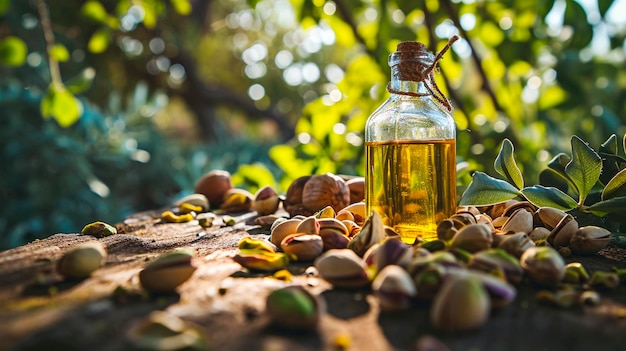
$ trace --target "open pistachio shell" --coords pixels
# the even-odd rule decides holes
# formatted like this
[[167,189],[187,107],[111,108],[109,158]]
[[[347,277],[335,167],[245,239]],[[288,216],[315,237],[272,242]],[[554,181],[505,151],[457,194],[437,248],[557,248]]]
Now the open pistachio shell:
[[372,283],[372,288],[375,294],[379,299],[382,309],[387,310],[395,310],[407,308],[409,307],[413,298],[417,295],[417,291],[410,276],[405,269],[396,265],[388,265],[380,271]]
[[284,252],[299,261],[309,261],[315,259],[322,253],[324,245],[322,238],[316,234],[310,234],[298,233],[287,236],[281,243],[281,247]]
[[117,234],[117,229],[113,226],[104,222],[98,221],[85,225],[81,231],[81,234],[86,235],[91,235],[97,238],[105,237],[111,235]]
[[493,236],[491,227],[485,224],[477,224],[465,225],[452,239],[450,246],[453,248],[459,248],[471,252],[475,252],[489,248],[493,242]]
[[271,230],[270,241],[275,245],[279,247],[283,239],[289,235],[297,233],[297,227],[302,221],[301,219],[291,218],[293,219],[283,220],[272,226]]
[[364,261],[353,251],[349,249],[332,249],[324,253],[315,260],[314,264],[319,273],[320,277],[324,279],[336,287],[343,287],[347,288],[358,287],[362,287],[368,285],[370,281],[367,272],[367,268]]
[[611,232],[604,228],[596,226],[586,226],[578,229],[570,241],[570,247],[575,254],[592,255],[605,248],[611,240]]
[[209,210],[210,206],[209,202],[207,198],[204,194],[195,193],[186,196],[182,198],[175,202],[175,206],[179,207],[184,204],[190,204],[190,205],[202,207],[202,210],[207,211]]
[[350,242],[348,247],[354,251],[358,255],[362,257],[371,246],[381,241],[385,238],[385,231],[382,219],[378,213],[374,211],[367,219],[363,225],[360,231]]

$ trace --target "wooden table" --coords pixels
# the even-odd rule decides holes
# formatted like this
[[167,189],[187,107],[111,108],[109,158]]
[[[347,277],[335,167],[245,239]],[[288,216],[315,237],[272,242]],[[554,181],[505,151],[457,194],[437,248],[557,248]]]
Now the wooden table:
[[[617,289],[600,293],[603,301],[597,306],[559,308],[537,301],[535,288],[526,283],[519,287],[518,296],[512,304],[493,312],[488,322],[480,330],[456,333],[438,331],[429,324],[429,307],[419,305],[403,311],[390,313],[379,310],[376,298],[367,290],[336,290],[320,279],[303,275],[308,264],[292,264],[289,268],[294,275],[291,283],[263,275],[248,273],[230,258],[236,253],[238,240],[246,234],[265,238],[268,232],[252,224],[253,214],[242,215],[235,226],[204,229],[194,222],[177,224],[159,223],[157,211],[134,215],[118,225],[121,233],[100,239],[76,234],[58,234],[0,253],[0,349],[27,350],[110,350],[133,349],[128,332],[154,310],[162,310],[179,317],[202,332],[213,350],[337,350],[341,344],[349,350],[409,350],[418,338],[428,335],[437,338],[452,350],[522,350],[526,351],[557,350],[626,350],[626,287],[623,283]],[[265,300],[270,291],[289,284],[300,284],[324,299],[327,308],[316,331],[301,333],[281,331],[269,327],[265,309]],[[192,278],[179,288],[179,294],[151,297],[142,292],[138,282],[138,272],[152,259],[162,253],[178,247],[190,247],[196,250],[195,262],[198,267]],[[77,243],[98,239],[106,246],[108,253],[107,264],[87,279],[75,282],[56,280],[51,273],[56,259]],[[579,260],[591,271],[598,269],[626,268],[626,250],[610,248],[593,257],[573,257],[569,260]]]

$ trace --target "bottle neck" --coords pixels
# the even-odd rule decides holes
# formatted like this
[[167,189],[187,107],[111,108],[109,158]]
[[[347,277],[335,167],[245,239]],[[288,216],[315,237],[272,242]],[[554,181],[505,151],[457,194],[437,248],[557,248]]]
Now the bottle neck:
[[389,92],[393,95],[419,96],[423,96],[432,95],[432,92],[428,90],[426,84],[422,81],[418,81],[406,80],[401,73],[398,66],[393,66],[391,74],[391,79],[389,83]]

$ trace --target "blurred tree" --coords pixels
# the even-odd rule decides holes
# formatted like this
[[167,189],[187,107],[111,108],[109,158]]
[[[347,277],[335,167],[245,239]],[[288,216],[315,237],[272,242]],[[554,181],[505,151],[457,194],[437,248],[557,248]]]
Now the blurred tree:
[[[459,186],[469,183],[468,169],[493,173],[493,161],[503,138],[512,140],[518,162],[529,184],[553,156],[569,148],[570,135],[576,134],[596,147],[612,133],[623,135],[626,103],[625,49],[626,27],[625,0],[539,0],[525,1],[391,0],[385,1],[333,0],[142,0],[50,0],[0,1],[0,108],[3,112],[2,163],[10,165],[3,172],[0,193],[3,204],[0,230],[6,234],[5,246],[60,231],[77,230],[90,218],[117,218],[130,211],[162,205],[181,192],[189,191],[195,179],[211,167],[232,170],[239,182],[253,188],[268,180],[261,168],[270,169],[282,190],[299,175],[329,171],[352,174],[363,174],[362,132],[366,117],[387,97],[384,88],[390,76],[386,59],[400,41],[416,40],[437,52],[454,33],[462,38],[442,61],[437,79],[454,106],[458,128]],[[72,217],[73,200],[53,201],[69,194],[107,204]],[[119,213],[111,210],[134,190],[132,184],[143,184],[142,196]],[[142,165],[133,181],[102,172],[107,168],[121,172]],[[69,176],[54,192],[44,192],[51,177]],[[32,140],[66,143],[59,150]],[[79,171],[53,165],[57,162],[78,167]],[[42,219],[37,226],[28,223],[33,216]],[[23,167],[25,159],[38,168]]]

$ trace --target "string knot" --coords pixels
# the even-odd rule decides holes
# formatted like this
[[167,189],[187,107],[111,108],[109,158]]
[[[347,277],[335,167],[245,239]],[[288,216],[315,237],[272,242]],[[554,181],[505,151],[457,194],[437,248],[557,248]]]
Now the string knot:
[[429,93],[421,93],[394,90],[389,83],[387,89],[390,93],[413,96],[423,96],[432,95],[435,99],[441,103],[451,112],[452,107],[449,101],[441,91],[436,82],[434,76],[434,71],[437,64],[455,41],[459,39],[458,35],[454,35],[449,40],[445,47],[435,55],[429,53],[424,45],[418,42],[403,42],[397,45],[397,51],[390,55],[390,64],[392,67],[397,66],[396,71],[399,79],[403,81],[423,82]]

